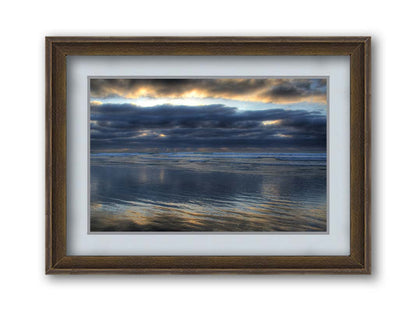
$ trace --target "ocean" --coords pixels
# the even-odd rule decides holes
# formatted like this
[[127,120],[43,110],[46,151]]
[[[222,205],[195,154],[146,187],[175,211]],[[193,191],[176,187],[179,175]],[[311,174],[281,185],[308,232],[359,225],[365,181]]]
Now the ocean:
[[90,232],[267,232],[325,232],[327,228],[327,196],[326,153],[206,153],[180,152],[174,153],[109,153],[91,154],[90,161]]

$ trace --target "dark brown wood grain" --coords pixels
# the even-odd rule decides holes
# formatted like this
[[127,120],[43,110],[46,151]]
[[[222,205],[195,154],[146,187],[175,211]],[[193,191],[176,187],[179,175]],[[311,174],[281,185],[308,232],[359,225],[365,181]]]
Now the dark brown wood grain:
[[[249,274],[296,273],[369,274],[371,270],[370,219],[371,177],[370,159],[371,119],[370,102],[371,94],[370,75],[371,69],[369,37],[46,37],[46,238],[46,274],[57,274],[137,273],[146,274],[175,273],[245,273]],[[350,245],[351,255],[345,256],[172,256],[66,256],[66,71],[66,55],[346,55],[350,56],[350,187]]]

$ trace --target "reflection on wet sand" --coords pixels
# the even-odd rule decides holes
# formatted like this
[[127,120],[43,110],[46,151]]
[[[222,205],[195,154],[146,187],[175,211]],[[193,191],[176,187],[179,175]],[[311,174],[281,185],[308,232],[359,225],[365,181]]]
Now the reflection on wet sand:
[[264,157],[248,158],[191,156],[177,157],[147,155],[103,156],[91,157],[91,214],[90,228],[92,232],[97,231],[198,231],[216,232],[289,231],[326,231],[326,171],[325,160],[320,153],[320,157],[298,158],[293,161],[275,155]]

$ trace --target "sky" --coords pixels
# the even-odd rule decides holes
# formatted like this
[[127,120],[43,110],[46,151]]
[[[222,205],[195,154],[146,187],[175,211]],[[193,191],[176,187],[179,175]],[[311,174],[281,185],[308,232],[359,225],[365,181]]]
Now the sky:
[[112,79],[102,79],[90,78],[90,153],[158,152],[326,152],[327,100],[327,80],[323,78],[230,78],[208,79]]

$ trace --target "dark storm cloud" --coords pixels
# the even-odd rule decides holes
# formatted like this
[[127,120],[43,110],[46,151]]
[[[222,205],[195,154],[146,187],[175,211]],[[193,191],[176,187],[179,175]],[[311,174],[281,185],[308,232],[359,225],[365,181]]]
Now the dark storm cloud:
[[199,148],[227,148],[231,150],[237,148],[288,149],[293,149],[301,151],[316,150],[325,150],[326,144],[326,116],[319,113],[297,110],[288,110],[278,109],[251,111],[239,111],[235,108],[218,105],[196,106],[182,106],[162,105],[150,107],[143,107],[127,104],[121,105],[113,104],[91,105],[91,152],[110,151],[138,151],[146,149]]
[[264,93],[264,95],[277,96],[298,96],[316,93],[323,92],[321,91],[316,91],[316,89],[312,89],[312,82],[309,80],[296,80],[292,81],[285,81],[277,85],[272,87]]
[[140,97],[161,98],[184,98],[188,97],[207,98],[219,98],[244,101],[272,102],[285,104],[304,101],[309,102],[317,102],[326,103],[326,89],[327,79],[313,79],[247,79],[226,78],[222,79],[90,79],[90,88],[91,96],[96,99],[102,99],[116,97],[131,99],[135,99]]
[[246,94],[268,85],[272,81],[264,79],[91,79],[90,85],[91,95],[94,97],[103,97],[111,95],[117,92],[126,94],[133,93],[142,88],[151,90],[161,96],[179,95],[194,90],[205,91],[211,93],[225,93]]

